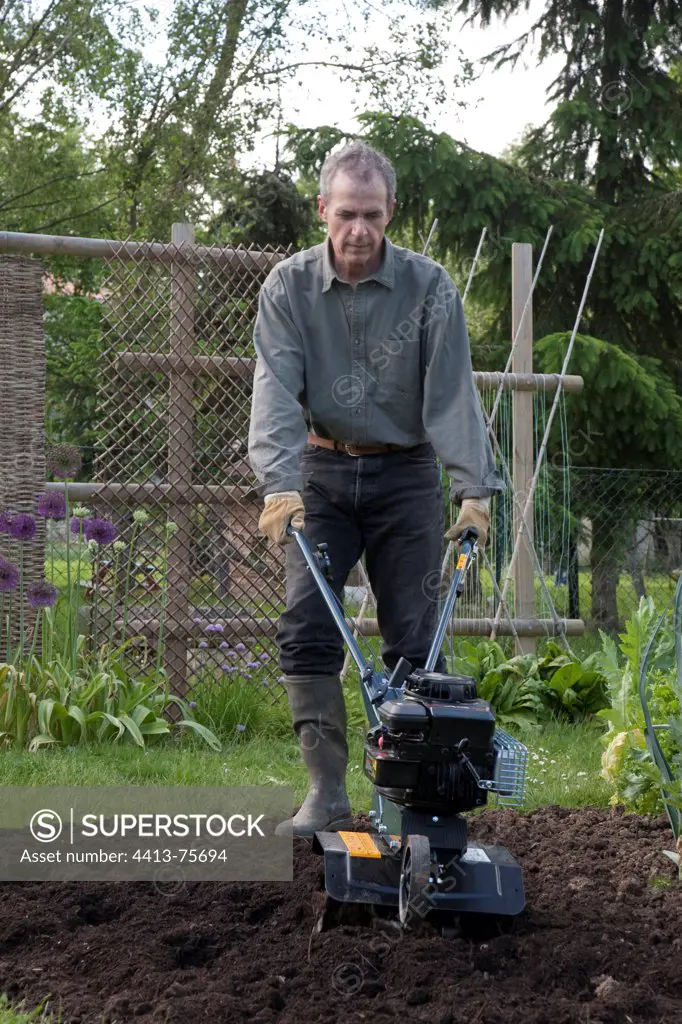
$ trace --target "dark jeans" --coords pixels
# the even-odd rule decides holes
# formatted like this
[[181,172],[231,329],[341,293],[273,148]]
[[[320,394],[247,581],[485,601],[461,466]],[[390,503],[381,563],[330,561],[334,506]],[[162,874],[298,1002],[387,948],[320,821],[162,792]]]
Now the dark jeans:
[[[301,462],[304,483],[305,535],[314,553],[319,542],[327,542],[333,575],[330,585],[341,601],[348,575],[363,553],[371,589],[376,599],[378,624],[383,639],[382,656],[389,672],[403,655],[416,668],[424,666],[436,627],[439,595],[438,575],[444,551],[444,513],[439,469],[431,445],[424,444],[406,451],[358,457],[307,444]],[[342,669],[345,651],[343,639],[295,540],[286,545],[287,607],[280,619],[277,636],[281,666],[286,674],[336,674]],[[435,668],[444,670],[441,658]]]

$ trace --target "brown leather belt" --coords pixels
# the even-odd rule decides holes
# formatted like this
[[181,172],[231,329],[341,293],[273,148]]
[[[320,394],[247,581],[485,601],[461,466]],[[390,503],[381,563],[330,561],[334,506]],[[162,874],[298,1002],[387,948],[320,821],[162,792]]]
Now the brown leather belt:
[[413,446],[403,446],[392,444],[381,444],[364,446],[351,444],[330,439],[322,438],[312,434],[308,434],[308,443],[332,450],[340,451],[353,456],[358,456],[410,450]]

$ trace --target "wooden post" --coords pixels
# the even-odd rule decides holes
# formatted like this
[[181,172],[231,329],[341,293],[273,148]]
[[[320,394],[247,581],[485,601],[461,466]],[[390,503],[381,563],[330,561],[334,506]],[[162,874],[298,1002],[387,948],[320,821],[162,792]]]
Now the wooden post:
[[[532,246],[527,243],[514,243],[512,247],[512,337],[516,342],[512,358],[512,373],[532,374],[533,358],[533,341],[532,301],[528,301],[532,286]],[[514,505],[514,537],[521,528],[522,511],[526,502],[534,472],[533,415],[533,393],[514,391],[512,398],[513,436],[513,455],[512,478],[518,501]],[[535,615],[534,579],[532,550],[533,536],[532,510],[529,515],[514,572],[515,617],[519,619],[533,619]],[[517,655],[536,651],[537,641],[531,637],[519,637],[515,647]]]
[[[172,486],[191,486],[193,481],[193,432],[194,422],[193,397],[194,377],[186,368],[194,352],[196,271],[192,263],[184,260],[173,262],[171,269],[170,347],[171,360],[169,372],[167,483]],[[169,626],[186,621],[189,617],[191,576],[191,520],[188,505],[171,502],[169,506],[169,518],[177,524],[178,530],[170,539],[168,555],[168,599],[166,619]],[[169,627],[165,653],[165,662],[172,690],[181,696],[187,693],[187,637]],[[174,245],[192,246],[195,240],[194,228],[189,224],[173,223],[171,239]]]
[[[0,533],[0,555],[15,564],[23,559],[24,579],[27,585],[45,577],[45,520],[36,514],[36,498],[44,490],[46,473],[44,439],[46,361],[45,357],[43,287],[43,266],[36,260],[24,257],[0,256],[0,479],[0,509],[13,515],[27,513],[36,519],[36,535],[30,542],[15,540],[6,533]],[[37,614],[24,602],[24,637],[20,635],[19,599],[14,592],[11,639],[14,651],[20,638],[25,645],[30,644]],[[9,603],[7,593],[0,595],[0,662],[6,657],[6,617]]]

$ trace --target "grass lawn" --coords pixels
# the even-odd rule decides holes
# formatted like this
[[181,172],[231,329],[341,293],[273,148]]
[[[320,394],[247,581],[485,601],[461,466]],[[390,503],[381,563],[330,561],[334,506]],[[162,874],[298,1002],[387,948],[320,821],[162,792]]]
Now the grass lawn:
[[51,1024],[58,1024],[61,1018],[48,1013],[44,1012],[42,1008],[38,1008],[31,1011],[24,1011],[23,1007],[17,1008],[12,1008],[5,997],[0,994],[0,1024],[39,1024],[39,1022],[43,1022]]
[[[180,743],[143,750],[132,747],[96,747],[67,750],[7,751],[0,753],[0,772],[4,786],[95,785],[161,785],[194,786],[283,785],[293,787],[297,800],[301,800],[306,793],[307,777],[293,736],[268,734],[231,740],[219,754],[189,738]],[[587,725],[574,726],[555,724],[521,736],[529,750],[528,779],[525,810],[550,803],[576,807],[607,803],[611,793],[600,775],[601,748],[598,728]],[[359,811],[370,807],[372,787],[361,771],[363,732],[355,727],[349,736],[350,752],[348,787],[353,807]]]

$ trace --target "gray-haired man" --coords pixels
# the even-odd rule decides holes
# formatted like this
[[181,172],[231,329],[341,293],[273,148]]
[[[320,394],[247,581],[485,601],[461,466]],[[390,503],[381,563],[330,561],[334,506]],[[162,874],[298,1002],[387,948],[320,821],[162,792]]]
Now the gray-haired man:
[[310,788],[300,811],[279,830],[300,837],[350,824],[352,812],[345,785],[348,755],[345,706],[340,676],[344,654],[340,635],[297,546],[285,534],[289,523],[303,529],[311,546],[327,541],[334,577],[331,585],[341,600],[349,573],[363,553],[377,608],[385,665],[391,670],[402,655],[416,668],[424,665],[435,626],[436,605],[423,581],[440,568],[445,527],[438,457],[451,479],[451,498],[461,506],[459,516],[444,538],[457,540],[468,526],[477,527],[482,547],[489,531],[488,497],[501,489],[473,380],[469,342],[461,300],[446,271],[433,260],[392,244],[384,235],[395,209],[395,173],[385,157],[362,143],[354,143],[328,157],[322,170],[317,209],[328,228],[328,240],[287,259],[272,270],[261,291],[254,337],[257,356],[248,453],[265,502],[259,525],[261,532],[286,548],[287,604],[278,626],[277,642],[295,730],[309,774]]

